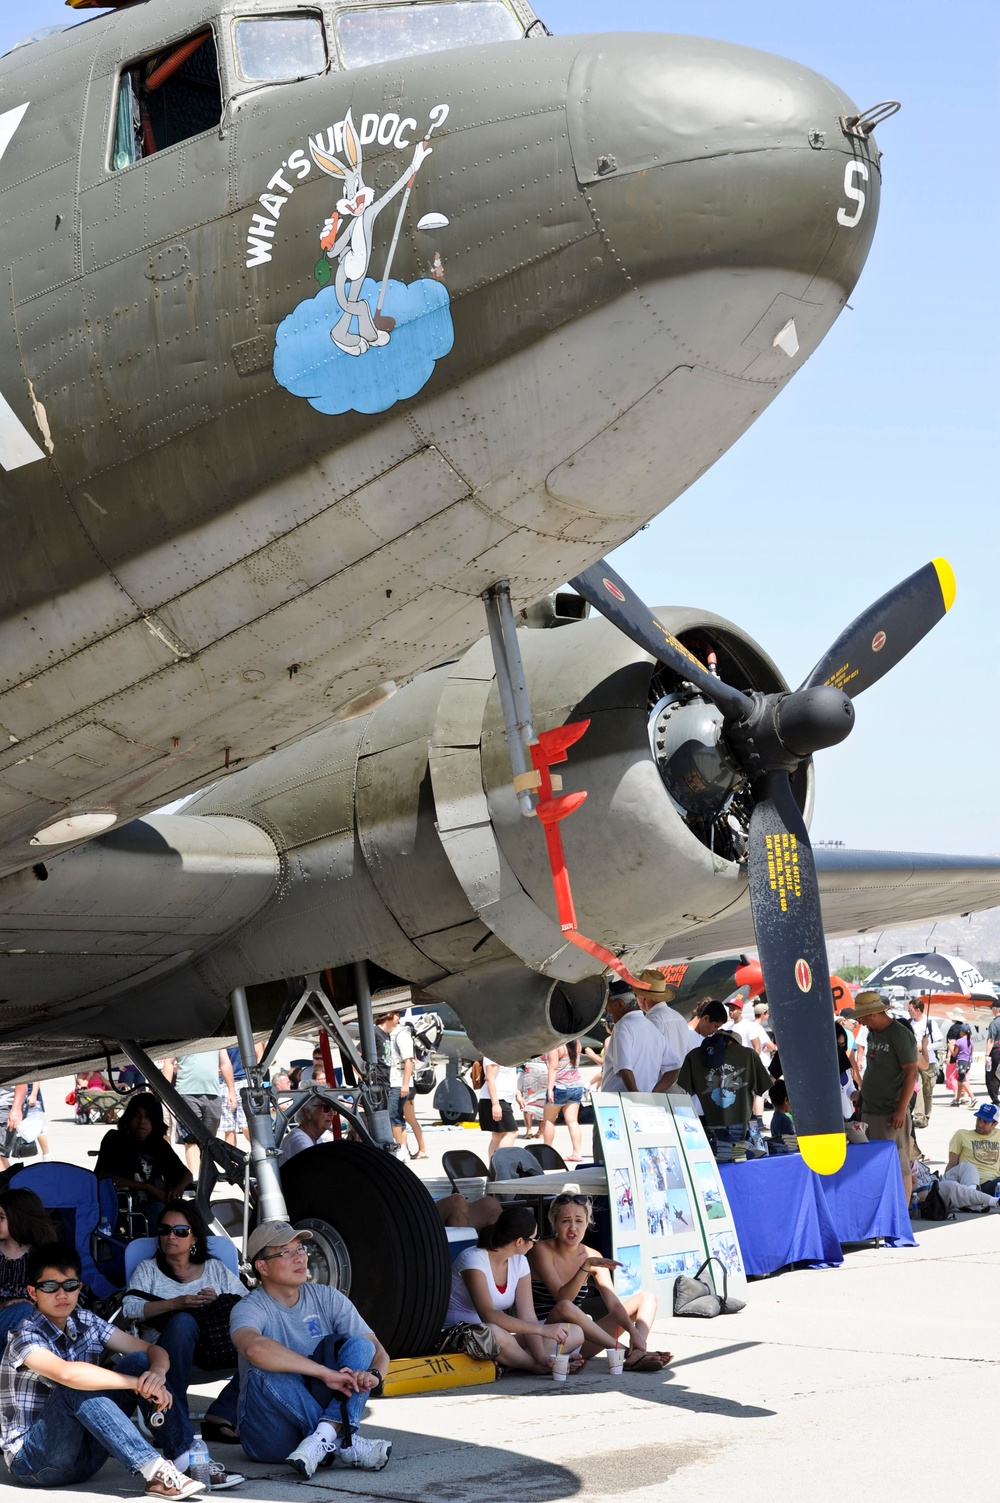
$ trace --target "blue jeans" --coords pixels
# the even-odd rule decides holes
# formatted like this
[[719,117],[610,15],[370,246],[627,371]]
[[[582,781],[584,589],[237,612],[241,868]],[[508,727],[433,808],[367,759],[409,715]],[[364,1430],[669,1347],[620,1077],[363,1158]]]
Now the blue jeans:
[[[21,1448],[9,1466],[14,1479],[27,1486],[53,1488],[84,1481],[96,1474],[111,1454],[130,1471],[137,1472],[144,1464],[159,1457],[127,1417],[134,1409],[137,1397],[131,1390],[114,1390],[103,1393],[56,1386],[41,1417],[27,1431]],[[146,1353],[128,1354],[117,1363],[117,1371],[136,1377],[148,1368]]]
[[[156,1344],[166,1351],[170,1360],[167,1384],[174,1398],[174,1405],[165,1412],[164,1424],[157,1437],[166,1456],[173,1458],[189,1449],[194,1434],[189,1415],[188,1394],[199,1330],[196,1318],[188,1312],[176,1312],[166,1320],[163,1331],[156,1337]],[[238,1381],[234,1376],[207,1412],[214,1417],[235,1426],[238,1394]]]
[[0,1309],[0,1355],[2,1355],[9,1333],[17,1327],[21,1321],[33,1312],[34,1307],[30,1301],[24,1299]]
[[[356,1429],[368,1399],[366,1391],[345,1398],[329,1389],[321,1380],[294,1374],[269,1372],[249,1366],[239,1406],[239,1431],[242,1448],[252,1460],[268,1462],[284,1460],[323,1420],[344,1428],[344,1411],[351,1434]],[[330,1368],[368,1369],[374,1357],[376,1348],[366,1338],[354,1337],[341,1340],[331,1335],[323,1339],[311,1354],[312,1359]]]

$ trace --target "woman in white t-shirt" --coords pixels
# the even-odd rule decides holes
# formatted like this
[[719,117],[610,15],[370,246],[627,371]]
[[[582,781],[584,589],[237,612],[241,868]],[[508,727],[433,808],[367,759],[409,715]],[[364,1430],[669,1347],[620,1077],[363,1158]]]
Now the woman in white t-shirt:
[[487,1156],[490,1160],[498,1148],[513,1145],[517,1136],[517,1124],[513,1112],[513,1104],[517,1104],[523,1112],[524,1104],[518,1085],[516,1067],[504,1066],[483,1057],[484,1080],[479,1092],[479,1119],[482,1130],[492,1133]]
[[534,1214],[527,1206],[506,1206],[495,1223],[479,1232],[479,1246],[461,1254],[453,1266],[451,1296],[444,1328],[461,1323],[486,1323],[492,1330],[500,1346],[499,1368],[514,1368],[544,1375],[550,1374],[557,1349],[570,1354],[570,1371],[577,1371],[584,1363],[578,1350],[583,1340],[582,1330],[567,1323],[542,1324],[535,1315],[527,1256],[538,1237]]

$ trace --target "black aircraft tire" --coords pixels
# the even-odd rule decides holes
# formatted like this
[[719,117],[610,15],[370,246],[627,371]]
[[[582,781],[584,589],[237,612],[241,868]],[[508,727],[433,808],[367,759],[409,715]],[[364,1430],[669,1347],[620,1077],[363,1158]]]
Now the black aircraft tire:
[[352,1273],[350,1299],[393,1358],[422,1356],[434,1353],[447,1310],[451,1279],[449,1248],[443,1222],[431,1197],[415,1174],[387,1153],[359,1143],[342,1142],[319,1145],[294,1156],[280,1172],[291,1223],[307,1218],[323,1219],[337,1230],[350,1256]]

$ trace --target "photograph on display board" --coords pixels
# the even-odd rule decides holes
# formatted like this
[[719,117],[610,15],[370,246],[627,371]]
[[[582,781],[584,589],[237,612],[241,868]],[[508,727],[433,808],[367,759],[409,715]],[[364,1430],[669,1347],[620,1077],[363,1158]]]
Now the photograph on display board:
[[708,1220],[726,1219],[727,1212],[714,1164],[710,1162],[697,1162],[692,1166],[694,1170],[705,1211]]
[[731,1232],[711,1233],[709,1239],[709,1248],[712,1254],[723,1262],[729,1274],[742,1274],[744,1270],[740,1252],[735,1234]]
[[688,1103],[674,1105],[673,1109],[676,1122],[679,1126],[685,1146],[690,1150],[694,1150],[707,1146],[702,1126],[692,1106]]
[[624,1127],[620,1108],[613,1106],[600,1106],[598,1110],[603,1138],[608,1143],[623,1144],[625,1140]]
[[641,1249],[637,1244],[617,1249],[616,1258],[622,1265],[614,1274],[615,1290],[621,1298],[640,1292],[642,1285],[642,1258]]
[[657,1254],[653,1259],[654,1280],[659,1281],[673,1279],[679,1275],[693,1273],[700,1265],[703,1260],[700,1251],[690,1250],[667,1254]]
[[629,1101],[627,1107],[631,1129],[638,1135],[655,1134],[662,1137],[666,1131],[672,1136],[671,1129],[672,1125],[668,1106]]
[[622,1230],[634,1230],[636,1224],[631,1172],[629,1168],[615,1168],[612,1172],[612,1186],[616,1225]]
[[644,1190],[648,1201],[651,1195],[684,1188],[685,1183],[680,1164],[677,1148],[664,1146],[640,1148],[638,1154]]

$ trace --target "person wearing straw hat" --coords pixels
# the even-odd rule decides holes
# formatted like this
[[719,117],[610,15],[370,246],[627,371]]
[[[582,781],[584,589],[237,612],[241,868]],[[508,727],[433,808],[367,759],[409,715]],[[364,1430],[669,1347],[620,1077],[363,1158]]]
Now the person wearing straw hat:
[[643,971],[640,978],[649,989],[637,994],[640,1005],[646,1016],[674,1046],[675,1053],[683,1060],[687,1053],[699,1046],[700,1038],[688,1025],[684,1018],[668,1002],[668,985],[662,973],[653,967]]
[[910,1108],[918,1076],[917,1043],[910,1028],[889,1016],[886,1002],[874,990],[858,993],[853,1008],[845,1010],[843,1016],[863,1022],[868,1030],[867,1063],[861,1086],[861,1119],[866,1124],[869,1141],[890,1141],[896,1144],[907,1204],[912,1194],[911,1150],[912,1130]]

